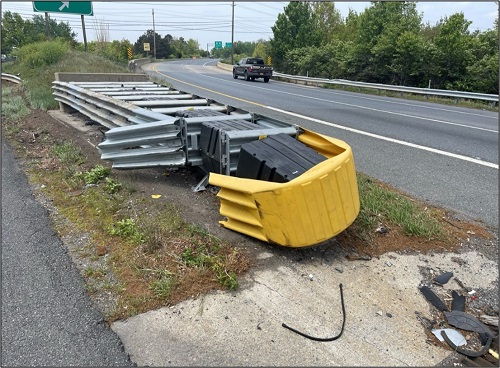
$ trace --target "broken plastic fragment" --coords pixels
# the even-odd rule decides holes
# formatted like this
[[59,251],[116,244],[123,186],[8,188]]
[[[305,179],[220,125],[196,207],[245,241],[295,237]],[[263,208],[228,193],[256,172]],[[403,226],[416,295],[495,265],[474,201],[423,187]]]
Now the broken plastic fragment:
[[433,281],[434,281],[442,285],[447,283],[451,278],[453,275],[453,273],[451,272],[445,272],[445,273],[441,275],[434,278]]
[[426,286],[421,286],[420,290],[427,300],[439,310],[442,311],[448,311],[448,309],[443,302],[430,288]]
[[452,292],[452,297],[451,310],[455,310],[463,312],[465,311],[465,296],[459,295],[454,289]]
[[476,332],[481,333],[485,333],[493,337],[493,334],[489,328],[473,316],[467,313],[455,310],[451,311],[452,312],[444,311],[444,312],[449,324],[456,327],[464,330]]
[[456,346],[460,346],[468,344],[465,338],[460,332],[453,329],[447,328],[445,329],[434,329],[430,331],[439,339],[439,341],[443,342],[445,341],[441,334],[441,331],[445,331],[448,337]]
[[158,194],[154,194],[150,196],[154,199],[157,199],[161,197],[163,195]]

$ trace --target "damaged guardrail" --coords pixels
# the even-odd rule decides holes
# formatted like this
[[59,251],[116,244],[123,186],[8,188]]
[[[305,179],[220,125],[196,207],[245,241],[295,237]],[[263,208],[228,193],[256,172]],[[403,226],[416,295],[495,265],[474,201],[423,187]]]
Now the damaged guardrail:
[[54,95],[63,108],[71,107],[106,127],[105,140],[98,145],[103,160],[110,160],[114,169],[134,169],[150,167],[196,167],[205,172],[205,176],[192,190],[203,190],[208,183],[221,188],[218,195],[221,201],[220,213],[226,218],[220,225],[264,241],[290,247],[310,246],[326,240],[341,232],[353,222],[359,212],[359,200],[353,156],[350,148],[345,142],[306,130],[298,126],[224,105],[211,100],[145,81],[126,81],[126,76],[120,75],[120,81],[86,82],[81,75],[78,82],[58,81],[53,82]]

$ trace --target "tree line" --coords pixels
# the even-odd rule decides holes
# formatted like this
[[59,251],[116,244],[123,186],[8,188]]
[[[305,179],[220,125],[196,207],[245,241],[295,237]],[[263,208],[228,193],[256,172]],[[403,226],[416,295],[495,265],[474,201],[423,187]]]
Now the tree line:
[[374,2],[360,14],[351,9],[345,20],[332,2],[303,2],[289,2],[272,27],[273,37],[269,42],[267,51],[271,55],[275,69],[287,74],[334,79],[345,79],[358,81],[419,87],[426,87],[499,94],[499,60],[498,17],[492,30],[469,32],[470,23],[462,13],[456,13],[439,21],[436,25],[424,24],[414,2]]
[[[133,58],[152,57],[154,52],[153,48],[156,42],[156,58],[161,59],[174,58],[203,57],[208,56],[208,52],[200,49],[197,41],[192,39],[186,40],[182,37],[177,38],[168,34],[163,37],[152,30],[145,31],[133,45],[128,39],[110,41],[105,29],[106,24],[102,23],[94,25],[97,35],[96,40],[87,43],[87,51],[97,54],[117,62],[125,62],[129,59],[128,48],[132,50]],[[6,11],[2,14],[1,35],[1,54],[15,55],[20,48],[29,44],[55,40],[68,43],[72,48],[83,51],[85,46],[77,41],[76,34],[71,28],[68,22],[58,22],[49,16],[47,23],[42,15],[33,15],[32,19],[24,19],[17,13]],[[150,43],[150,51],[144,51],[144,43]]]
[[[460,12],[444,18],[434,25],[424,24],[414,2],[390,1],[374,2],[359,14],[351,9],[344,19],[333,2],[291,1],[280,14],[272,28],[273,36],[270,40],[259,40],[255,42],[234,42],[233,48],[202,50],[196,40],[173,37],[169,34],[162,36],[152,30],[148,30],[133,43],[127,40],[109,42],[104,36],[88,43],[88,50],[118,62],[126,62],[129,58],[127,49],[132,49],[134,58],[154,56],[154,45],[157,59],[215,56],[227,60],[233,55],[235,61],[247,56],[271,57],[274,68],[282,73],[322,78],[339,79],[388,84],[499,94],[499,58],[498,17],[493,28],[483,31],[469,31],[470,22]],[[42,15],[34,15],[31,20],[23,20],[19,14],[6,11],[2,15],[1,54],[9,54],[14,50],[26,44],[54,39],[70,43],[72,47],[83,50],[83,44],[76,42],[76,35],[67,22],[57,22],[49,17],[48,27]],[[150,52],[144,50],[144,43],[150,43]],[[97,32],[102,36],[106,32]]]

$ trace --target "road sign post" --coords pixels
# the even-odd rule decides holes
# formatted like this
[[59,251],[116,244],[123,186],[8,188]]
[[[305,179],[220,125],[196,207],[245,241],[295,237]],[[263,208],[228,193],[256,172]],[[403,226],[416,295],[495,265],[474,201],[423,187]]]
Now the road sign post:
[[86,32],[84,19],[84,15],[93,16],[92,2],[88,1],[36,1],[32,3],[33,5],[33,10],[36,12],[45,12],[46,26],[48,31],[49,26],[48,17],[48,12],[56,13],[75,14],[79,14],[81,17],[85,51],[87,51],[87,45]]

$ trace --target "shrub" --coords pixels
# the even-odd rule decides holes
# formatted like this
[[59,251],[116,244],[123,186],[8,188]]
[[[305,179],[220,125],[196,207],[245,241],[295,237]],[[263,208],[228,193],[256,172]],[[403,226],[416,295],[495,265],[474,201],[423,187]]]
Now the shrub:
[[54,64],[61,60],[66,53],[71,49],[68,43],[60,41],[45,41],[45,42],[29,44],[22,47],[19,51],[19,58],[23,63],[32,68],[37,68]]

